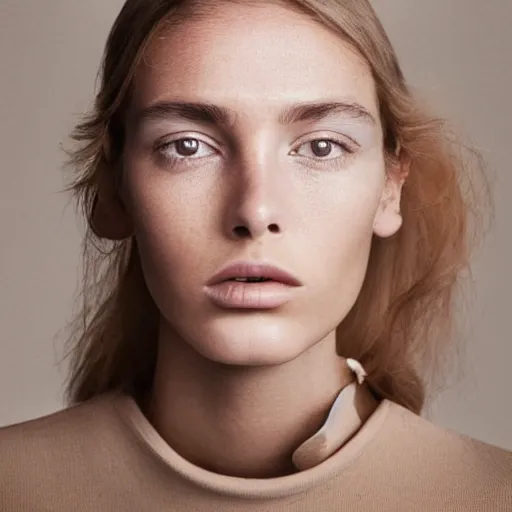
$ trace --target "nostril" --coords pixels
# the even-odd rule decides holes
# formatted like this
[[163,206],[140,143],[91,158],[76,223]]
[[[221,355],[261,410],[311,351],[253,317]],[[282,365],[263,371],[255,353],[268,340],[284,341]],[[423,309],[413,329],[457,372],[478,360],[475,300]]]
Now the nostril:
[[[238,226],[233,229],[233,233],[238,237],[241,238],[245,238],[250,237],[251,234],[249,229],[247,227],[243,226]],[[278,225],[274,223],[268,226],[268,230],[273,233],[279,233],[280,229]]]
[[249,231],[246,227],[242,226],[236,226],[233,231],[236,236],[244,238],[248,237],[250,235]]

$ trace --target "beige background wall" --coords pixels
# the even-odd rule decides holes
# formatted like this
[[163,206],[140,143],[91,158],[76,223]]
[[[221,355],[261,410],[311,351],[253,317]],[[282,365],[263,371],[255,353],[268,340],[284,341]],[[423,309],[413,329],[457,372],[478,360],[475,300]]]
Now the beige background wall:
[[[93,94],[96,73],[107,32],[123,2],[119,0],[0,0],[0,150],[2,157],[0,188],[0,426],[40,416],[62,408],[62,385],[66,369],[55,364],[62,351],[62,336],[58,335],[70,314],[79,274],[80,225],[68,196],[58,192],[64,184],[60,146],[80,112],[88,106]],[[421,89],[426,97],[483,150],[496,175],[496,222],[494,230],[475,259],[476,300],[472,308],[464,379],[440,396],[429,413],[433,421],[491,443],[512,449],[512,387],[509,374],[512,357],[511,315],[512,213],[512,170],[511,166],[512,128],[512,0],[375,0],[375,5],[396,48],[410,82]]]

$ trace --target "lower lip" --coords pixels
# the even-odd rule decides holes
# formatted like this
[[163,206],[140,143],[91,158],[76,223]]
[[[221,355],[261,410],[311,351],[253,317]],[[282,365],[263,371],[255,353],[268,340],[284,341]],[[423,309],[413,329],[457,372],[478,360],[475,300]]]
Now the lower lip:
[[221,307],[226,308],[261,309],[270,309],[279,307],[292,300],[295,286],[291,286],[275,281],[271,281],[256,283],[250,283],[235,281],[226,281],[215,285],[205,287],[205,293],[215,304]]

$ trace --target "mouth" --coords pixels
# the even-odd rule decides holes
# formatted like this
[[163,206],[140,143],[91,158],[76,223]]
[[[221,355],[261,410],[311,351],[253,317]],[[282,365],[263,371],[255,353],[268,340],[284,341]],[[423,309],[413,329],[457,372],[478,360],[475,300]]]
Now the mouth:
[[206,295],[217,305],[223,308],[250,309],[272,309],[283,305],[293,299],[297,289],[303,285],[295,276],[277,267],[257,262],[237,262],[226,267],[216,274],[207,284],[205,288]]
[[241,282],[248,283],[259,283],[263,282],[274,281],[270,278],[260,277],[234,277],[236,278],[230,278],[225,280],[228,281]]
[[223,282],[230,281],[245,283],[254,283],[275,282],[290,286],[302,286],[302,283],[294,276],[290,273],[282,269],[275,266],[260,262],[240,261],[226,266],[213,276],[207,284],[208,286],[219,284]]

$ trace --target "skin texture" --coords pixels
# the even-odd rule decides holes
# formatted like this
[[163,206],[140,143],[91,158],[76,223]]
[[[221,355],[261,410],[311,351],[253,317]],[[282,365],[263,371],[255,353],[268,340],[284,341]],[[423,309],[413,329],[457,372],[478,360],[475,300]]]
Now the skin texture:
[[[335,355],[335,329],[355,302],[364,279],[372,236],[392,236],[400,227],[399,203],[402,181],[392,172],[386,177],[378,103],[370,70],[357,54],[337,36],[302,15],[279,5],[247,6],[233,4],[220,6],[206,19],[192,20],[159,36],[150,47],[136,77],[134,98],[128,116],[122,195],[138,242],[145,279],[161,314],[157,371],[146,414],[167,442],[190,461],[218,473],[248,477],[268,477],[291,473],[291,452],[321,426],[338,391],[345,384],[340,370],[341,358]],[[204,293],[204,285],[223,265],[240,258],[263,261],[285,268],[303,283],[289,303],[272,310],[230,310],[214,305]],[[216,126],[174,117],[141,122],[139,112],[159,101],[205,101],[234,110],[237,120],[229,126]],[[343,113],[323,120],[303,121],[284,126],[277,121],[280,111],[291,103],[321,101],[356,102],[372,115],[376,124]],[[314,141],[336,138],[347,150],[335,143],[324,157]],[[162,143],[193,138],[191,155],[183,157],[183,145]],[[166,157],[187,158],[170,164]]]

